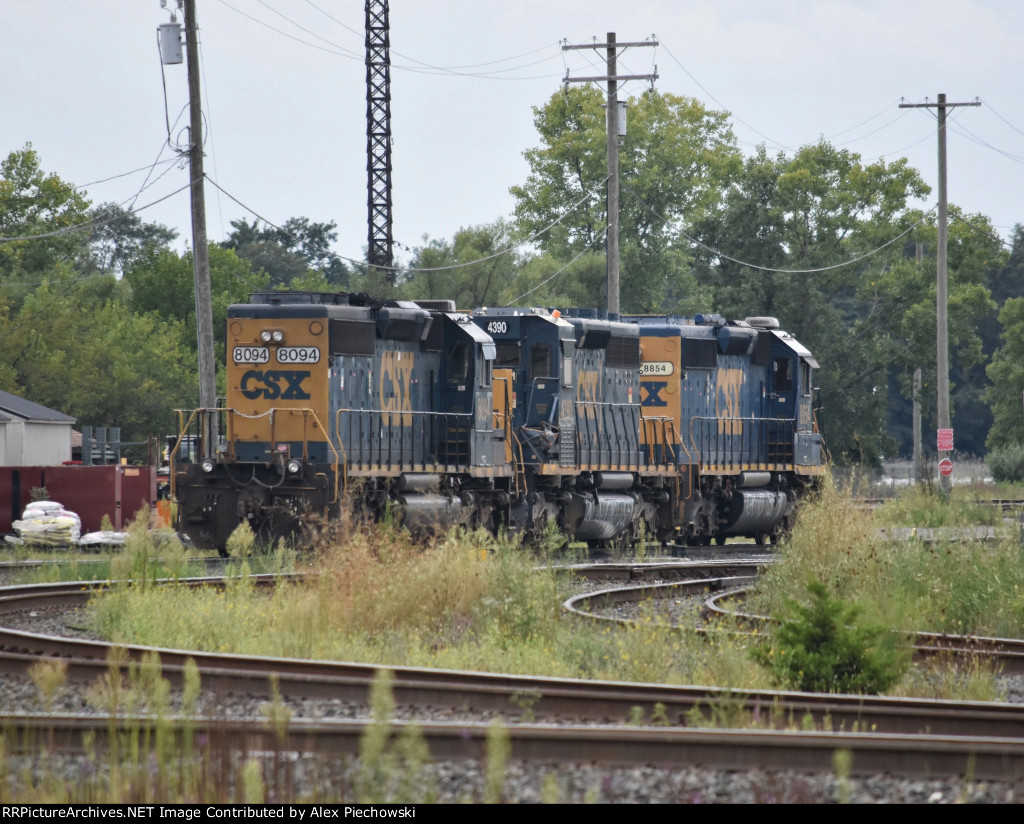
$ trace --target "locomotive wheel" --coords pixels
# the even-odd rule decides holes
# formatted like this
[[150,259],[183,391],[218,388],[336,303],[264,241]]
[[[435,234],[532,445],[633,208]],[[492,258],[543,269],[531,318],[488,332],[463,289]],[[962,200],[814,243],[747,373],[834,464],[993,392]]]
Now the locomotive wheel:
[[715,535],[714,540],[715,544],[719,546],[725,546],[727,538],[725,535]]

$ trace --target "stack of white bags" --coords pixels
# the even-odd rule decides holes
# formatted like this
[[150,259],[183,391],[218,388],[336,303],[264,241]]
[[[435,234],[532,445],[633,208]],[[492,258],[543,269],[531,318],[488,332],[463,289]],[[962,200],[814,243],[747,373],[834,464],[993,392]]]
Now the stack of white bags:
[[75,544],[81,536],[81,520],[77,514],[65,510],[60,503],[49,501],[37,501],[27,505],[20,520],[13,522],[13,528],[24,543],[52,546],[67,546]]

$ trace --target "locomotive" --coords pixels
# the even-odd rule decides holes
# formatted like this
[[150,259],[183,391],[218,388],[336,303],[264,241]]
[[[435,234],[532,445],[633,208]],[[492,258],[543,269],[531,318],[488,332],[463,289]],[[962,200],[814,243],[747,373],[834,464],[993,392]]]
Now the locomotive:
[[390,512],[414,530],[459,525],[520,533],[527,541],[540,539],[552,525],[571,541],[611,547],[646,538],[682,546],[724,542],[729,535],[771,541],[791,526],[798,496],[824,473],[823,443],[814,420],[811,396],[817,363],[808,351],[769,317],[729,322],[717,315],[599,318],[597,311],[488,307],[460,313],[451,302],[375,300],[363,294],[271,291],[254,293],[249,303],[230,306],[227,315],[227,397],[221,407],[180,412],[180,434],[172,454],[172,495],[177,504],[177,525],[198,547],[224,549],[228,537],[243,520],[265,536],[290,535],[310,516],[337,517],[345,505],[378,518]]

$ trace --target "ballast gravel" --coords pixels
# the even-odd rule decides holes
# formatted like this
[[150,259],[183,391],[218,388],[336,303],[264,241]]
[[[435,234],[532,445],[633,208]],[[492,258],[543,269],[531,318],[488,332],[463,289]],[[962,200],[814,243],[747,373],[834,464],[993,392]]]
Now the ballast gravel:
[[[1024,800],[1024,782],[979,782],[960,778],[938,779],[909,779],[883,775],[841,779],[827,765],[819,772],[760,770],[713,770],[690,765],[613,767],[591,763],[540,763],[511,760],[505,764],[499,800],[504,803],[718,803],[741,804],[768,803],[1019,803]],[[265,774],[278,776],[266,788],[268,802],[311,801],[356,802],[361,766],[350,759],[292,758],[284,765],[268,765]],[[408,780],[409,798],[394,797],[394,803],[433,801],[445,803],[477,803],[489,797],[487,765],[463,760],[432,762]],[[235,695],[227,697],[201,696],[197,711],[202,716],[265,722],[264,699]],[[290,700],[285,700],[293,718],[326,719],[365,719],[366,707],[353,702],[320,699]],[[7,713],[43,712],[39,690],[27,676],[11,676],[0,681],[0,708]],[[87,687],[67,685],[58,692],[49,711],[61,713],[82,714],[99,712],[90,702]],[[31,631],[57,635],[78,634],[70,632],[66,613],[24,615],[19,623]],[[45,768],[51,774],[64,775],[71,786],[96,767],[77,757],[48,757]],[[450,709],[398,708],[396,718],[426,721],[457,721]],[[9,782],[40,773],[45,767],[29,758],[9,758],[4,770]],[[1007,676],[1004,685],[1008,701],[1024,704],[1024,678]],[[16,786],[0,787],[0,796],[17,797]],[[469,715],[465,719],[486,723],[487,715]]]

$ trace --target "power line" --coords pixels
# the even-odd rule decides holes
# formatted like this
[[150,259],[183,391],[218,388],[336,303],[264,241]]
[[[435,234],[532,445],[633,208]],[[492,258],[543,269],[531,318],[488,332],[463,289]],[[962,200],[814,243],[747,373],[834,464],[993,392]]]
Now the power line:
[[[13,237],[0,237],[0,243],[27,241],[61,236],[91,229],[97,226],[105,225],[120,218],[116,215],[101,221],[99,215],[82,223],[49,232],[39,234]],[[160,203],[186,190],[191,186],[191,182],[182,187],[162,197],[143,206],[127,210],[130,214],[136,214]],[[110,212],[100,214],[111,214]]]
[[[463,268],[494,259],[534,242],[564,220],[602,188],[607,181],[607,176],[565,212],[543,228],[499,252],[474,260],[442,267],[391,267],[397,270],[415,273],[447,271]],[[299,239],[297,236],[271,221],[238,199],[207,175],[206,179],[226,196],[258,219],[290,238]],[[330,257],[359,266],[370,268],[384,269],[389,268],[375,265],[367,261],[344,256],[330,251]]]
[[[784,144],[775,140],[735,114],[730,108],[712,94],[675,56],[665,44],[663,39],[660,44],[669,56],[706,95],[734,119],[764,139],[775,148],[792,151],[796,150],[810,144]],[[828,141],[859,128],[881,116],[889,110],[893,104],[889,103],[878,112],[853,126],[849,127],[824,138]],[[867,133],[844,142],[839,146],[847,146],[871,136],[889,127],[908,113],[904,112],[881,126]]]
[[[449,66],[436,66],[400,52],[396,50],[392,50],[395,55],[414,62],[439,73],[461,73],[461,70],[495,65],[529,56],[551,48],[553,44],[549,44],[513,56],[472,64]],[[307,4],[326,17],[362,40],[365,34],[332,15],[310,0],[306,0]],[[501,71],[509,71],[527,67],[554,59],[557,55],[551,57]],[[402,67],[412,71],[411,67]]]
[[[423,74],[442,75],[495,80],[531,80],[557,77],[559,75],[547,74],[512,77],[502,77],[500,73],[517,71],[557,58],[555,56],[505,69],[500,69],[489,72],[467,72],[433,65],[397,52],[395,54],[419,65],[392,64],[393,69]],[[363,56],[308,29],[260,0],[263,5],[299,29],[312,35],[330,46],[325,47],[288,33],[237,8],[224,0],[219,0],[221,4],[252,21],[280,35],[306,46],[338,56],[363,62]],[[332,17],[331,19],[352,31],[354,30]],[[496,63],[507,61],[492,61]]]
[[568,268],[587,252],[591,250],[598,242],[602,240],[607,233],[607,227],[594,238],[591,242],[566,264],[553,274],[541,282],[531,289],[519,296],[508,301],[509,304],[514,304],[531,294],[554,279]]
[[991,104],[987,101],[983,101],[990,111],[991,110],[1001,120],[1008,125],[1013,129],[1023,136],[1024,136],[1024,132],[1004,117],[997,111],[992,108]]
[[[677,230],[684,238],[717,257],[746,267],[768,273],[789,274],[814,274],[839,269],[853,264],[868,258],[882,251],[907,235],[919,225],[937,208],[933,207],[906,230],[883,244],[865,253],[838,264],[809,269],[779,269],[763,266],[740,260],[707,245],[680,229]],[[666,224],[673,222],[665,217],[643,202],[639,196],[628,187],[624,187],[629,194],[646,210]]]

